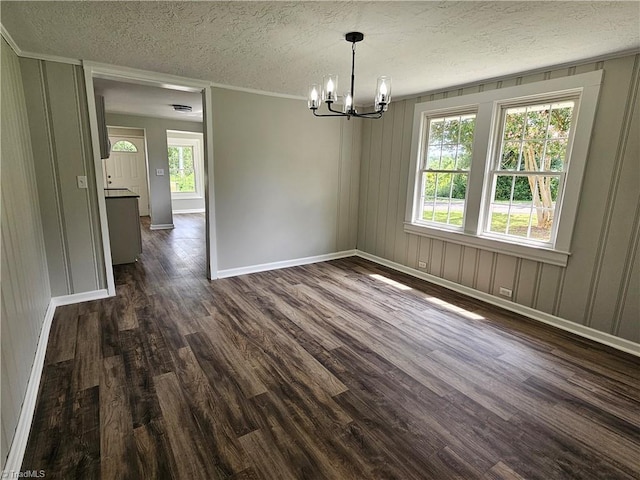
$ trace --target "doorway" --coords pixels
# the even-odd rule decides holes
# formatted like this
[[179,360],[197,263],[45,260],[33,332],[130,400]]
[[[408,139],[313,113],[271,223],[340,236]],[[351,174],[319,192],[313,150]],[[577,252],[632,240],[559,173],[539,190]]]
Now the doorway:
[[138,202],[140,216],[149,216],[149,193],[147,175],[147,168],[144,136],[132,134],[140,132],[145,133],[141,130],[131,128],[131,134],[125,129],[119,128],[120,135],[116,135],[116,130],[112,127],[108,127],[109,137],[111,144],[111,153],[109,158],[103,160],[104,189],[128,189],[139,195]]
[[[85,83],[91,130],[91,136],[96,174],[95,182],[99,186],[105,183],[103,162],[100,156],[100,138],[94,86],[94,79],[101,79],[141,86],[146,86],[175,91],[198,93],[202,99],[202,126],[204,141],[204,172],[205,222],[205,248],[206,278],[217,279],[217,258],[215,220],[215,208],[212,130],[212,89],[210,83],[186,78],[100,64],[89,62],[84,62]],[[115,285],[112,266],[105,198],[101,194],[98,198],[107,285],[110,296],[115,294]],[[149,175],[155,174],[153,178],[148,178],[149,188],[165,176],[165,170],[149,164]],[[146,153],[150,162],[152,153],[149,149]],[[151,214],[156,211],[151,204]],[[169,209],[171,204],[169,199]]]

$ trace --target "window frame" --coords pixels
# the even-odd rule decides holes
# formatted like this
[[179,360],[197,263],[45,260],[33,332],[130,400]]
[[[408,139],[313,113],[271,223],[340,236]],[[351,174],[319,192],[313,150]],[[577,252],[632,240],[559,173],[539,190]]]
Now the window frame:
[[[193,147],[193,154],[195,181],[195,192],[171,192],[171,198],[176,200],[185,199],[199,199],[204,198],[204,161],[203,138],[203,134],[196,132],[174,131],[167,130],[167,152],[170,147]],[[169,177],[171,183],[171,174],[168,169]]]
[[[495,147],[491,152],[485,188],[485,210],[483,214],[483,222],[481,226],[481,234],[487,238],[506,239],[535,247],[546,248],[554,248],[560,223],[565,185],[571,163],[572,146],[575,134],[575,119],[580,108],[580,96],[575,94],[563,94],[558,96],[552,95],[529,97],[512,102],[498,102],[498,110],[495,120]],[[567,146],[565,156],[565,168],[560,171],[542,171],[538,172],[522,170],[513,171],[500,169],[502,149],[501,149],[507,110],[519,107],[527,107],[541,103],[548,104],[559,103],[573,101],[572,125],[567,138]],[[559,189],[554,210],[554,220],[550,234],[550,241],[546,242],[490,231],[489,227],[491,216],[491,206],[495,193],[497,179],[500,175],[505,176],[526,177],[530,175],[543,176],[554,176],[559,178]]]
[[[551,264],[562,266],[567,265],[578,206],[580,193],[603,74],[602,70],[465,95],[419,103],[415,105],[404,229],[405,232]],[[501,121],[503,108],[516,104],[544,102],[557,98],[572,97],[577,97],[573,115],[573,124],[567,151],[567,166],[560,207],[556,209],[558,219],[553,244],[542,244],[504,235],[488,235],[484,230],[487,220],[493,180],[492,169],[500,148]],[[454,230],[431,223],[427,225],[416,220],[420,195],[418,180],[428,118],[464,111],[476,111],[476,119],[462,230]]]
[[[422,193],[423,189],[422,184],[422,174],[431,172],[437,175],[441,173],[454,175],[459,174],[463,174],[467,176],[467,187],[468,185],[471,167],[467,170],[457,169],[448,170],[444,169],[428,169],[429,132],[431,122],[435,119],[468,115],[477,115],[476,110],[461,109],[447,110],[445,115],[437,112],[424,116],[423,120],[424,122],[421,132],[422,136],[416,176],[416,191],[420,193],[416,194],[414,207],[416,213],[422,211],[421,205]],[[459,226],[448,223],[432,221],[421,219],[415,219],[415,224],[428,226],[432,225],[438,228],[458,232],[463,232],[468,189],[465,193],[463,212],[463,224]],[[475,124],[476,118],[473,119]]]

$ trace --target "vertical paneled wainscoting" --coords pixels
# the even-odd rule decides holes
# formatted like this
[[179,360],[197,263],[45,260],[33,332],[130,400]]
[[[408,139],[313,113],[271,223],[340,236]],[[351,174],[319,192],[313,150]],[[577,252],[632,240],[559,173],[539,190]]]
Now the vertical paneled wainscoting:
[[[34,172],[34,163],[19,62],[18,58],[5,41],[1,39],[1,141],[2,170],[1,185],[2,196],[1,207],[1,319],[1,424],[0,463],[4,467],[17,428],[44,319],[51,297],[47,268],[43,232],[39,211]],[[27,431],[22,434],[25,444]],[[32,397],[35,403],[35,390]]]
[[[363,123],[363,138],[357,250],[493,295],[498,296],[500,287],[512,289],[512,302],[636,343],[640,343],[639,304],[640,257],[638,250],[640,236],[639,151],[640,109],[638,99],[640,55],[631,55],[593,63],[577,63],[573,66],[481,84],[471,87],[439,92],[393,103],[383,121]],[[604,82],[601,89],[568,265],[562,267],[404,232],[414,107],[417,103],[572,75],[604,69]],[[426,262],[426,268],[419,268],[419,262]]]

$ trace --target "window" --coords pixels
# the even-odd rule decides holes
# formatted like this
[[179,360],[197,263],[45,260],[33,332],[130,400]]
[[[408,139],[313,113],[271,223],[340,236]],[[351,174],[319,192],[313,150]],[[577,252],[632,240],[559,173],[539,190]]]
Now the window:
[[602,74],[598,71],[589,73],[417,104],[415,108],[412,153],[405,231],[457,243],[564,266],[570,254],[571,239]]
[[204,168],[203,150],[202,146],[203,142],[203,136],[199,133],[175,131],[168,131],[167,134],[169,177],[172,198],[201,198],[203,195],[203,173]]
[[428,223],[437,223],[454,227],[461,228],[463,223],[464,208],[469,169],[471,162],[472,142],[475,123],[475,113],[464,113],[459,115],[431,117],[427,119],[425,149],[422,155],[419,177],[421,182],[418,221]]
[[115,152],[120,152],[137,153],[138,151],[135,145],[132,143],[126,140],[121,140],[117,142],[112,146],[111,150]]
[[496,150],[492,171],[492,188],[485,232],[522,238],[544,244],[552,244],[558,218],[555,214],[559,196],[564,183],[567,149],[572,118],[576,100],[572,99],[558,102],[510,107],[502,107],[501,134],[500,148]]
[[168,147],[168,154],[171,192],[192,193],[196,193],[195,182],[195,170],[193,146],[180,146],[174,145]]

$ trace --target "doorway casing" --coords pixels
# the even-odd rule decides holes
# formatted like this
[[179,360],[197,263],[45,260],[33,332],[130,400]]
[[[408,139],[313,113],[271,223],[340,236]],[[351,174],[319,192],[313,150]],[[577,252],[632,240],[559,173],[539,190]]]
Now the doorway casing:
[[[204,162],[204,176],[206,232],[206,252],[207,278],[215,280],[218,276],[218,268],[216,240],[213,141],[212,84],[208,82],[188,78],[105,64],[83,61],[84,74],[95,168],[95,178],[91,179],[96,185],[97,190],[101,192],[102,178],[102,160],[100,156],[100,148],[93,78],[101,78],[182,91],[199,92],[203,95],[203,110]],[[100,219],[102,243],[104,253],[105,275],[109,295],[115,295],[115,283],[113,273],[105,200],[103,195],[98,195],[98,207]]]

